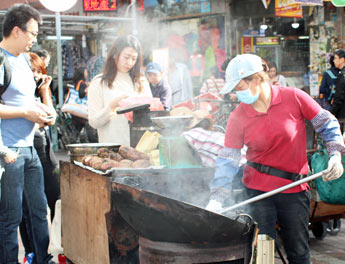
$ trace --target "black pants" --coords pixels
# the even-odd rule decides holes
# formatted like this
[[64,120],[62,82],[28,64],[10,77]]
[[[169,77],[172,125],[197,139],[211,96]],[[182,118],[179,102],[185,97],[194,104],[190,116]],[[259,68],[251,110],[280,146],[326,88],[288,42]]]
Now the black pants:
[[[84,128],[85,128],[87,139],[83,140],[80,140],[81,143],[98,143],[98,139],[97,130],[91,127],[89,124],[87,119],[82,118],[72,115],[72,123],[73,125],[76,129],[78,133],[78,135],[76,135],[76,138],[78,138],[83,127]],[[81,142],[84,141],[86,142]]]
[[[47,199],[48,204],[51,214],[51,221],[53,220],[55,213],[55,204],[58,199],[60,199],[60,188],[59,175],[53,171],[57,168],[57,164],[54,152],[52,150],[49,136],[46,129],[42,128],[35,131],[34,144],[35,148],[37,152],[43,168],[44,178],[44,189]],[[29,239],[27,232],[26,225],[24,218],[23,217],[20,227],[20,233],[25,250],[26,254],[27,253],[33,252]]]
[[[309,219],[310,197],[308,192],[303,191],[296,193],[280,193],[256,202],[251,204],[249,210],[255,221],[257,221],[260,232],[260,234],[267,234],[276,240],[276,223],[280,224],[279,225],[282,239],[289,263],[294,264],[310,264],[309,245],[308,246],[309,236],[308,227]],[[263,192],[251,189],[247,189],[247,192],[250,198],[262,194]]]

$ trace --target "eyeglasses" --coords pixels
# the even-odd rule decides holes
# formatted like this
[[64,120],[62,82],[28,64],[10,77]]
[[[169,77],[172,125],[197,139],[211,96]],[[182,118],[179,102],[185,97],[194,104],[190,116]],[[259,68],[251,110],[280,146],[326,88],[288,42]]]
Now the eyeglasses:
[[35,38],[37,38],[38,34],[38,32],[28,31],[30,30],[23,29],[24,32],[28,32]]

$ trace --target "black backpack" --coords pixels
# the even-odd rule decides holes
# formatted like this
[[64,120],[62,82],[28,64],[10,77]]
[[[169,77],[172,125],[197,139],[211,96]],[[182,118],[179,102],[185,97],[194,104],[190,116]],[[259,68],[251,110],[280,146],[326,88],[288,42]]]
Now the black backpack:
[[3,94],[6,90],[10,84],[12,75],[11,72],[11,68],[8,60],[7,57],[1,48],[0,49],[0,68],[3,64],[4,72],[4,76],[3,85],[0,84],[0,101],[2,101],[2,98],[1,98]]

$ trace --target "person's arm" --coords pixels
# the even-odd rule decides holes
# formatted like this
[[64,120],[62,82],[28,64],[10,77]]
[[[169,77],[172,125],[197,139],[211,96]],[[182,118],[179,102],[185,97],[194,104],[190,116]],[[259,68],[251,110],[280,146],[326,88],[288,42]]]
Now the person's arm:
[[88,88],[88,116],[89,124],[94,128],[100,128],[104,126],[113,118],[117,115],[116,110],[118,106],[119,101],[120,101],[128,96],[120,96],[115,98],[107,105],[104,104],[104,98],[103,89],[109,89],[103,87],[101,83],[101,79],[97,78],[92,81]]
[[320,111],[311,121],[315,131],[320,134],[330,156],[337,154],[338,155],[345,152],[344,140],[341,134],[340,127],[339,123],[335,117],[329,111],[322,109]]
[[51,126],[55,124],[56,119],[57,115],[54,107],[51,94],[50,85],[52,79],[51,76],[46,76],[43,81],[43,82],[39,88],[38,89],[38,93],[41,99],[42,103],[48,107],[48,115],[52,117],[50,120],[45,123],[45,125],[47,125]]
[[160,95],[160,99],[165,109],[166,110],[170,110],[171,108],[172,94],[171,89],[168,83],[166,82],[164,83],[163,84],[163,89]]
[[316,132],[320,133],[328,152],[330,157],[327,170],[324,171],[322,176],[324,181],[334,180],[342,176],[344,170],[342,164],[341,157],[345,152],[344,141],[341,133],[339,124],[336,118],[327,111],[322,109],[316,117],[311,120]]
[[0,119],[4,119],[24,118],[34,123],[43,124],[47,122],[46,116],[48,114],[39,107],[35,107],[35,106],[27,108],[14,106],[10,106],[2,104],[0,104]]
[[211,198],[216,200],[222,202],[228,197],[228,195],[232,190],[232,182],[239,169],[239,164],[241,157],[241,149],[232,149],[224,147],[220,152],[216,160],[215,169],[215,173],[214,177],[210,183],[211,194]]
[[5,162],[6,163],[12,163],[16,161],[18,154],[13,151],[5,146],[1,145],[0,146],[0,158],[2,158]]
[[9,148],[3,145],[0,145],[0,158],[4,158],[8,152],[9,150]]
[[231,196],[232,190],[232,183],[236,174],[238,173],[239,169],[239,164],[241,157],[241,149],[236,149],[224,148],[219,154],[216,160],[214,177],[210,183],[210,188],[211,194],[209,202],[205,209],[212,211],[216,211],[220,210],[223,206],[224,201]]
[[333,180],[339,178],[343,173],[344,169],[341,160],[341,155],[345,152],[344,141],[342,137],[339,124],[336,118],[326,110],[322,109],[309,95],[299,89],[295,89],[296,96],[297,100],[300,104],[300,109],[304,118],[310,120],[316,132],[320,133],[328,152],[330,157],[327,170],[323,171],[322,176],[323,180],[326,181]]

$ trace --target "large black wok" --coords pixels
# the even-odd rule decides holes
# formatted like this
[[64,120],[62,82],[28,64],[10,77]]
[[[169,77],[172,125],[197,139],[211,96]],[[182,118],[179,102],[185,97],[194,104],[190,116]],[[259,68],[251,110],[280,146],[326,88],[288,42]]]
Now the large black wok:
[[113,177],[112,182],[112,200],[116,208],[120,214],[133,229],[142,237],[155,241],[178,243],[226,243],[227,245],[248,244],[252,242],[254,231],[256,224],[251,221],[250,217],[244,217],[245,221],[241,221],[229,218],[203,209],[194,205],[163,196],[164,195],[144,190],[140,188],[134,177],[127,182],[129,178]]

